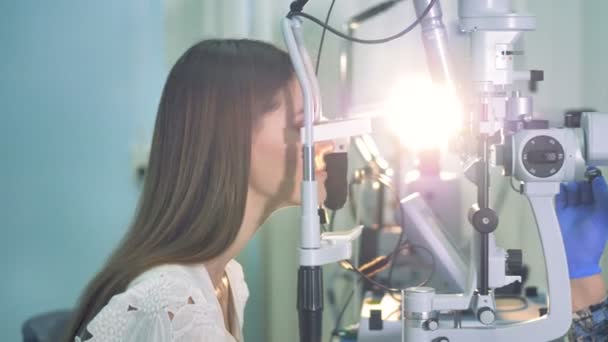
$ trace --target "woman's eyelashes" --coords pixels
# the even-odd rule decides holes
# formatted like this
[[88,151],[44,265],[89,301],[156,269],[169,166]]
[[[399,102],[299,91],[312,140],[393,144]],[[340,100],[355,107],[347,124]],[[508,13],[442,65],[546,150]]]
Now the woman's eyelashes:
[[285,127],[284,131],[286,142],[286,143],[291,144],[298,144],[301,140],[301,127],[303,127],[299,124],[294,122],[295,123],[288,123],[287,127]]
[[292,125],[291,129],[295,135],[298,139],[299,140],[301,136],[301,130],[304,126],[304,114],[303,109],[299,111],[298,111],[293,118]]
[[304,124],[303,120],[296,120],[293,126],[294,131],[299,135],[301,131],[301,130],[304,126]]

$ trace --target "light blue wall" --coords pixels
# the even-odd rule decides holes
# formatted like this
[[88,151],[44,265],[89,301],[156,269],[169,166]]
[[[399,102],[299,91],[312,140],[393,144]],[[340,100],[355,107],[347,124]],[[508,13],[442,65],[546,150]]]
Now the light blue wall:
[[584,76],[585,76],[583,85],[585,102],[586,106],[591,107],[599,111],[608,112],[608,68],[606,65],[606,59],[608,55],[608,44],[606,44],[606,33],[608,33],[608,24],[605,19],[606,13],[608,13],[608,2],[601,0],[586,0],[584,8],[584,51],[585,55]]
[[47,310],[72,306],[84,285],[98,268],[126,229],[135,206],[138,192],[131,167],[131,150],[151,130],[165,73],[163,43],[163,16],[161,0],[49,1],[20,0],[0,2],[0,198],[1,239],[0,246],[0,341],[18,341],[20,324],[29,316]]

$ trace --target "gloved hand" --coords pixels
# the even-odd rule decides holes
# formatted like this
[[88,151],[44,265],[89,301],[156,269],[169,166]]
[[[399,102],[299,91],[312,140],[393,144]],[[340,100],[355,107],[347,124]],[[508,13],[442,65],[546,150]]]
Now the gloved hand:
[[604,178],[600,175],[589,181],[562,184],[560,193],[556,196],[556,209],[566,250],[570,279],[587,277],[601,272],[599,264],[608,236],[608,187]]

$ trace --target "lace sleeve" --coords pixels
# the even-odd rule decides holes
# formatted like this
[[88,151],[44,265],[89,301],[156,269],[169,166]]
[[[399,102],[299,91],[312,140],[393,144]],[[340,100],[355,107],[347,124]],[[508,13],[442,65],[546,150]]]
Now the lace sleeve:
[[[223,326],[223,316],[215,306],[208,302],[200,291],[186,281],[172,277],[167,274],[160,273],[141,282],[122,293],[113,297],[110,301],[87,326],[87,330],[92,337],[85,342],[114,341],[144,341],[157,342],[174,341],[179,342],[184,341],[232,341],[230,337],[226,335]],[[76,341],[81,342],[77,337]]]

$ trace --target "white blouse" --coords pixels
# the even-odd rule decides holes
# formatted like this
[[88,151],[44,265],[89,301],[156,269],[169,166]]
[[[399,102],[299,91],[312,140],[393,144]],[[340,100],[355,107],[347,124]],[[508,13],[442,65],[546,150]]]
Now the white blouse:
[[[225,325],[224,316],[210,277],[203,264],[183,265],[174,264],[158,266],[143,273],[131,282],[125,292],[113,296],[109,302],[86,326],[92,337],[85,342],[114,341],[138,341],[155,342],[176,341],[225,342],[243,341],[242,328],[244,309],[249,293],[240,264],[232,259],[225,269],[232,293],[235,312],[233,327],[238,327],[233,337]],[[81,342],[80,338],[76,337],[75,342]]]

